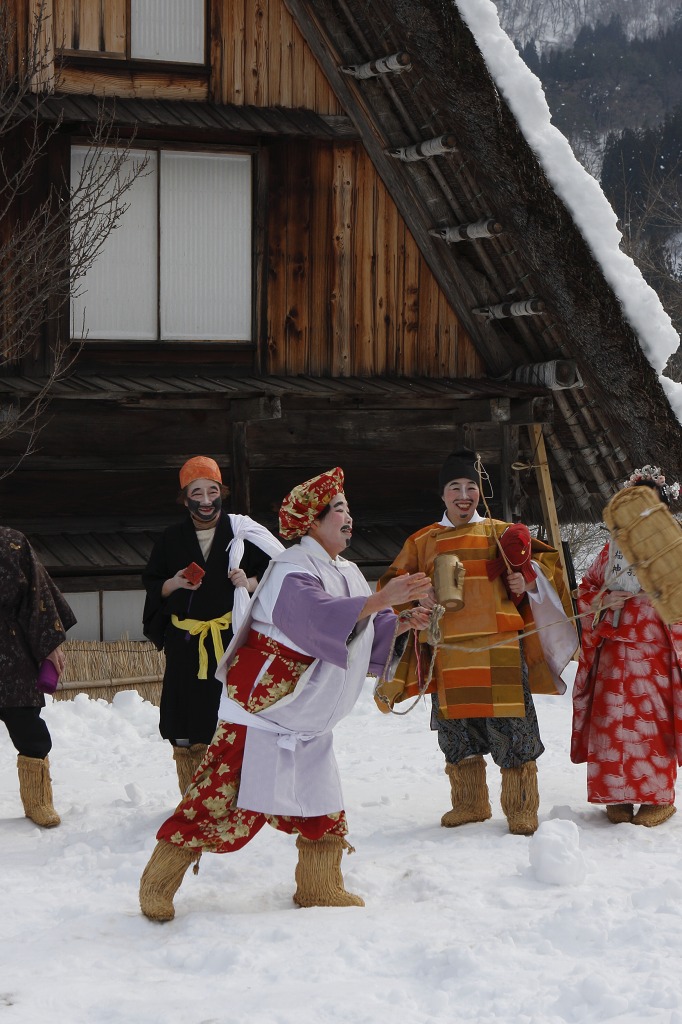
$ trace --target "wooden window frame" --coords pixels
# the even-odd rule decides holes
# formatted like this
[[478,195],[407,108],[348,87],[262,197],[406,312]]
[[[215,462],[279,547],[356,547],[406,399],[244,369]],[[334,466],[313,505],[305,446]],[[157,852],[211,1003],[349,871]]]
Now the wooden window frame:
[[196,76],[200,75],[209,77],[211,69],[209,57],[210,51],[210,34],[211,0],[204,0],[204,62],[183,62],[160,60],[149,58],[132,58],[131,53],[131,0],[126,0],[125,8],[126,30],[125,57],[103,51],[73,49],[65,47],[56,47],[56,59],[61,66],[88,69],[96,69],[106,62],[107,69],[116,71],[155,72],[162,71],[176,75]]
[[[260,367],[266,335],[267,319],[267,240],[266,236],[268,176],[269,167],[267,147],[257,145],[205,143],[186,143],[176,140],[136,138],[132,147],[137,150],[172,151],[200,153],[236,153],[251,156],[251,340],[164,340],[159,338],[155,340],[85,339],[82,344],[84,352],[128,352],[152,354],[186,353],[221,354],[249,353],[255,360],[255,368]],[[91,145],[91,141],[86,137],[75,135],[69,138],[67,166],[70,167],[71,147]],[[67,301],[61,328],[69,337],[71,332],[71,303]],[[159,277],[157,264],[157,332],[160,326],[159,295]],[[160,244],[157,248],[157,261],[160,257]],[[157,189],[157,205],[160,196]],[[157,220],[157,231],[161,227]]]
[[204,47],[203,62],[171,62],[149,58],[132,58],[131,53],[131,25],[132,17],[131,10],[132,0],[126,0],[126,59],[135,67],[139,68],[141,64],[148,64],[156,68],[160,66],[166,68],[170,65],[174,68],[180,67],[189,69],[210,68],[208,57],[210,46],[209,30],[210,26],[210,13],[209,0],[204,0]]

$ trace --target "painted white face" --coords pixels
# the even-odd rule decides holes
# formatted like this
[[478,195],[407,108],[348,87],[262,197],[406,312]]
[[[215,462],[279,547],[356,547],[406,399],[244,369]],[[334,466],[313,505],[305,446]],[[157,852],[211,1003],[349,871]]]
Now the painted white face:
[[447,483],[443,492],[442,499],[445,503],[447,516],[454,525],[461,525],[470,521],[476,511],[480,496],[480,492],[477,482],[465,477],[453,479]]
[[222,502],[219,484],[214,481],[203,478],[194,481],[188,486],[184,505],[188,508],[195,523],[204,526],[212,526],[219,516]]
[[350,545],[352,537],[352,526],[353,522],[345,496],[342,491],[330,498],[329,510],[322,519],[316,519],[310,527],[309,535],[319,543],[331,557],[335,557],[343,551]]

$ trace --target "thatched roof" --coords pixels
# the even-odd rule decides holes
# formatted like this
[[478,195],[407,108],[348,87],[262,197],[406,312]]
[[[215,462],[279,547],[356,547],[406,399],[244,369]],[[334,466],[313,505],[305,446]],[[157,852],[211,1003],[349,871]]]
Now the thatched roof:
[[[357,131],[439,281],[483,357],[491,377],[504,377],[520,365],[562,358],[575,358],[586,387],[555,392],[555,426],[545,432],[555,460],[553,475],[569,501],[596,515],[630,467],[652,461],[665,466],[671,478],[682,478],[682,431],[636,334],[567,207],[557,195],[490,74],[476,42],[452,0],[284,0],[353,121]],[[490,216],[504,225],[503,235],[450,245],[428,232],[435,227],[476,222]],[[400,51],[410,53],[410,71],[357,81],[340,69]],[[472,310],[501,302],[527,299],[539,295],[547,308],[542,315],[490,320]],[[389,153],[444,134],[455,137],[455,149],[429,159],[406,164]]]

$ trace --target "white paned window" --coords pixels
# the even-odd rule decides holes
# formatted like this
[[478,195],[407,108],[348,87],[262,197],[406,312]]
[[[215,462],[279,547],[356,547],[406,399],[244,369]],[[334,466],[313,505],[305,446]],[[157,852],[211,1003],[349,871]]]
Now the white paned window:
[[[99,256],[78,287],[79,294],[72,302],[72,337],[80,338],[84,323],[87,340],[251,341],[252,233],[251,157],[245,154],[203,153],[164,150],[132,154],[130,159],[150,158],[145,174],[136,179],[125,199],[129,206],[116,229],[110,233]],[[75,184],[87,150],[75,146],[72,157],[72,180]]]
[[131,640],[145,640],[142,630],[142,617],[145,598],[145,591],[104,591],[102,595],[102,629],[104,641],[115,641],[125,637]]
[[100,601],[98,592],[83,592],[81,593],[66,593],[66,599],[77,618],[77,623],[67,631],[67,640],[101,640],[100,617]]
[[173,62],[203,64],[205,60],[205,0],[131,0],[130,50],[132,59],[146,59]]
[[66,594],[66,598],[78,621],[67,633],[67,640],[114,641],[124,638],[137,641],[146,639],[142,631],[142,617],[145,599],[145,591],[115,591],[70,593]]
[[160,274],[161,278],[161,339],[193,340],[226,338],[247,341],[251,336],[251,303],[243,300],[251,295],[251,159],[242,155],[165,152],[161,154],[160,218],[161,226]]
[[[129,162],[141,162],[147,154],[149,160],[146,171],[136,179],[124,198],[128,208],[118,225],[108,236],[103,249],[86,275],[77,285],[77,294],[71,305],[71,337],[80,339],[84,324],[87,338],[121,340],[156,340],[158,335],[158,316],[156,286],[158,255],[157,172],[157,154],[137,151],[130,153]],[[88,151],[86,147],[72,147],[71,174],[72,185],[76,186]]]

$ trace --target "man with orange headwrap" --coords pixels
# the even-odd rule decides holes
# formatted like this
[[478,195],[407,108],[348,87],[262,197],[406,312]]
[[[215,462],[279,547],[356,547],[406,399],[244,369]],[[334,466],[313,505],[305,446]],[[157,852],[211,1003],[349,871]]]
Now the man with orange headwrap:
[[299,542],[273,559],[254,596],[245,622],[237,632],[217,671],[225,685],[215,737],[183,800],[157,833],[158,842],[140,882],[140,905],[145,916],[162,922],[174,917],[173,898],[189,865],[206,850],[218,853],[232,852],[247,844],[266,822],[281,831],[297,835],[298,860],[294,901],[301,906],[360,906],[364,901],[345,890],[340,865],[347,828],[332,740],[333,727],[352,710],[368,673],[382,673],[396,634],[427,625],[428,613],[422,609],[411,610],[409,619],[398,621],[389,606],[426,596],[431,582],[423,573],[401,575],[378,594],[373,594],[356,565],[340,556],[352,539],[352,520],[343,490],[343,471],[338,467],[295,487],[282,503],[279,515],[281,536]]
[[271,556],[282,550],[282,545],[272,534],[249,517],[225,513],[221,503],[228,493],[215,460],[204,456],[197,456],[184,463],[179,474],[181,491],[178,499],[188,510],[182,522],[167,528],[154,547],[142,579],[147,593],[143,615],[144,634],[167,654],[160,706],[160,733],[172,744],[180,791],[184,793],[215,732],[221,688],[215,677],[216,666],[233,633],[238,615],[242,618],[250,596],[266,569]]

